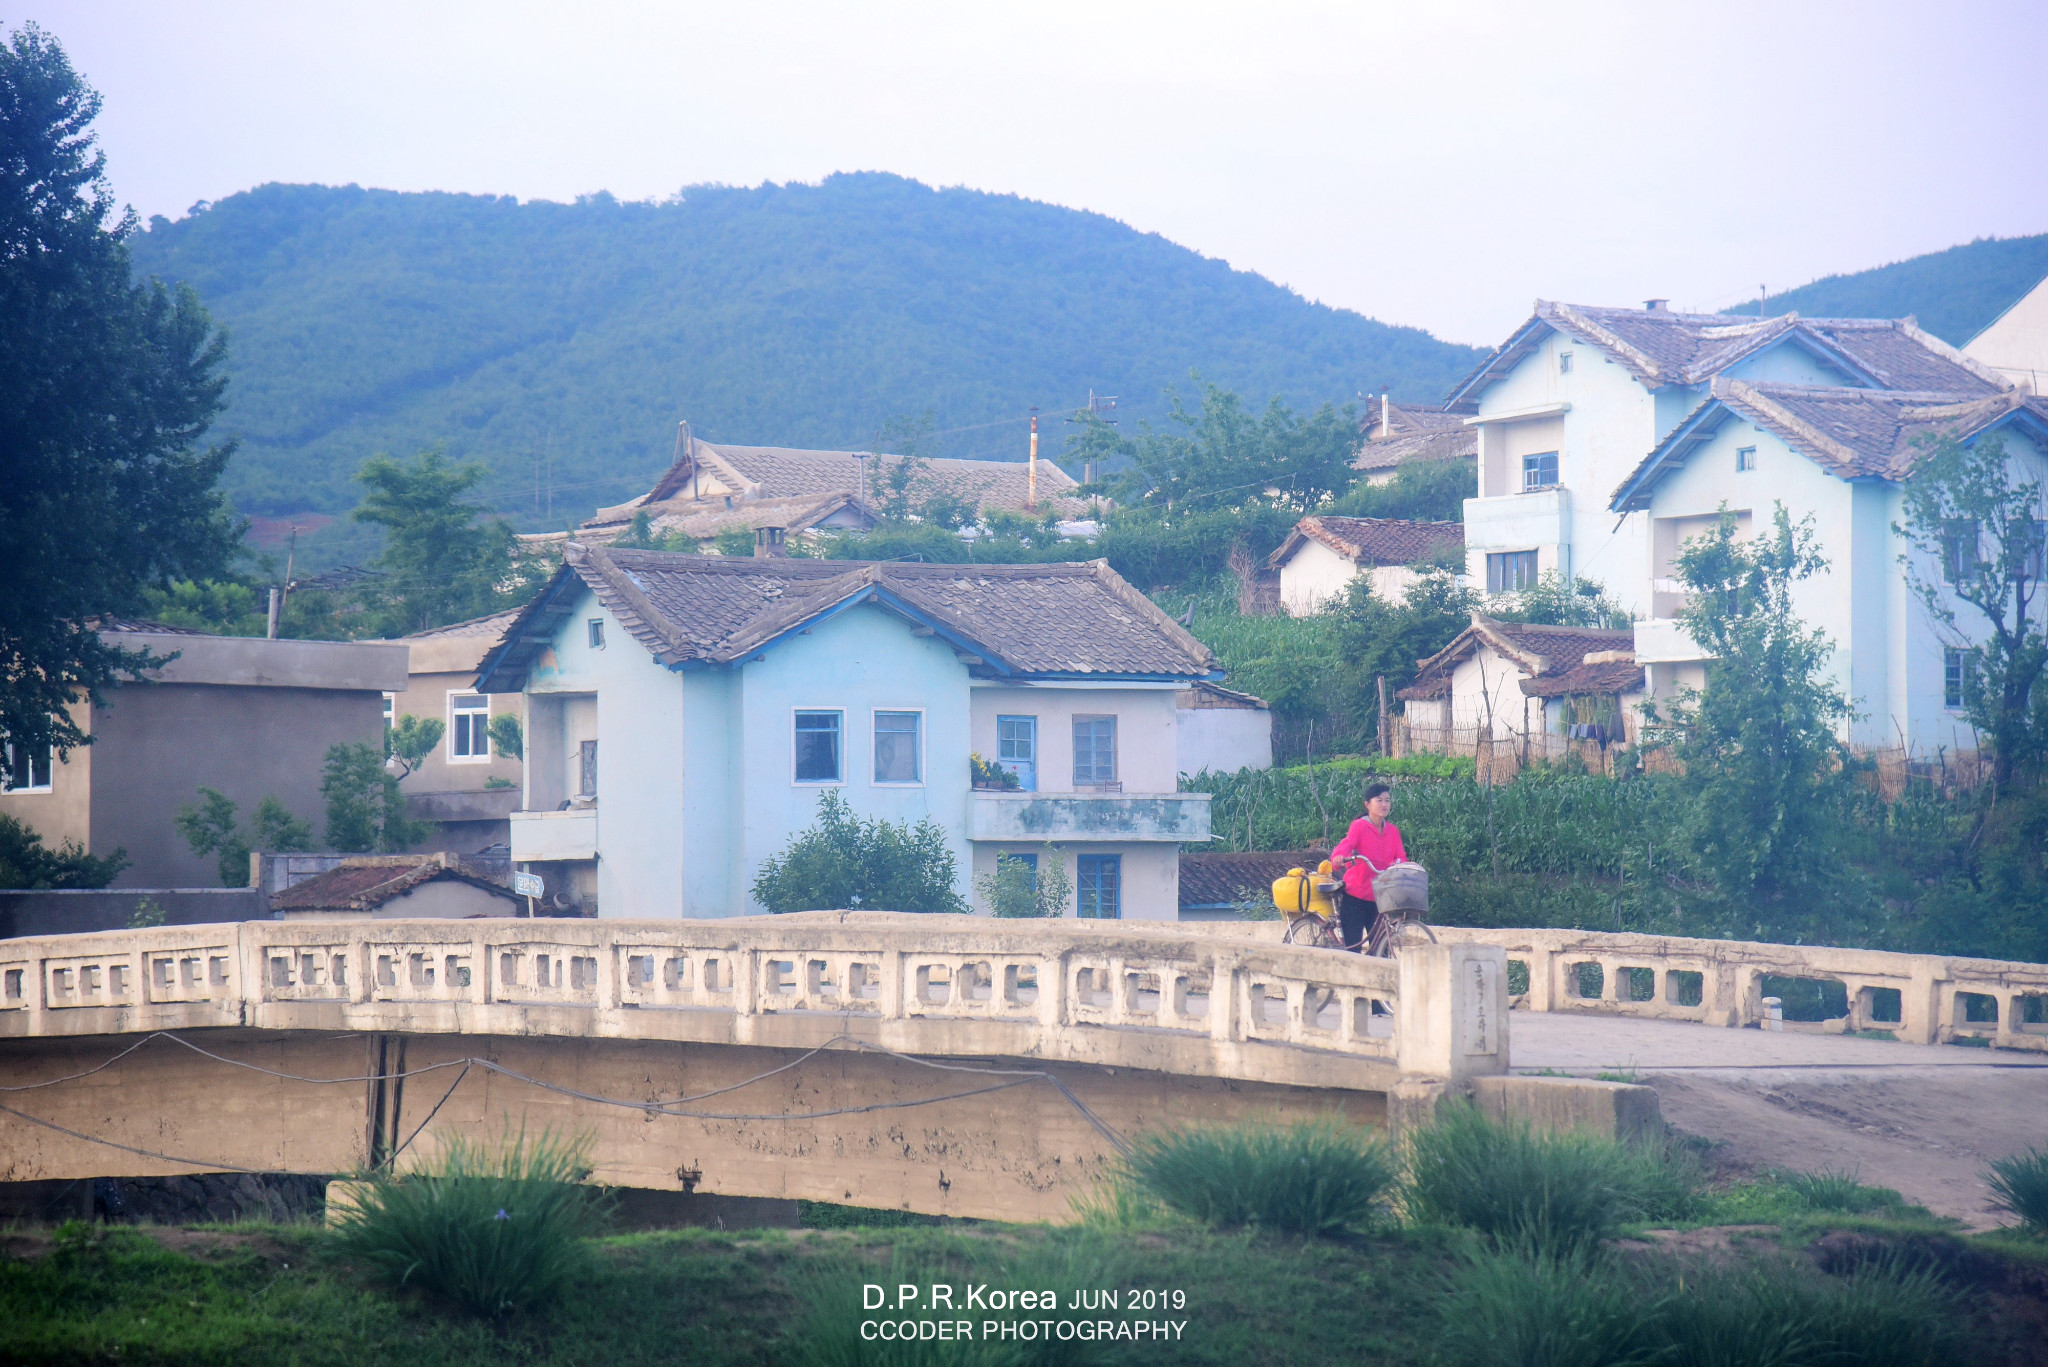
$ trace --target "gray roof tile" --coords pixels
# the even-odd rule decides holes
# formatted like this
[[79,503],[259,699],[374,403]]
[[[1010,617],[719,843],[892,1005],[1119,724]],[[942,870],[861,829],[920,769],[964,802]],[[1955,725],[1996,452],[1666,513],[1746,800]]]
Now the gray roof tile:
[[1290,558],[1305,540],[1314,540],[1356,564],[1376,566],[1405,566],[1434,560],[1463,551],[1465,530],[1462,523],[1331,516],[1310,516],[1302,519],[1268,561],[1276,568]]

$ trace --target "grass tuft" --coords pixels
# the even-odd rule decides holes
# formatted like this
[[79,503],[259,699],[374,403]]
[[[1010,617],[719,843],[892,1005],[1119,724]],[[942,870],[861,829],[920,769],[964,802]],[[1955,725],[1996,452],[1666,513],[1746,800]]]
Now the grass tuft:
[[1903,1209],[1903,1198],[1890,1189],[1862,1185],[1857,1170],[1827,1168],[1811,1173],[1783,1173],[1777,1180],[1808,1209],[1817,1212],[1857,1214],[1885,1210]]
[[1439,1360],[1462,1367],[1629,1367],[1658,1360],[1637,1290],[1616,1274],[1612,1265],[1583,1248],[1567,1252],[1532,1250],[1479,1252],[1471,1256],[1455,1276],[1443,1302]]
[[357,1205],[340,1213],[332,1239],[336,1251],[396,1284],[421,1287],[470,1312],[493,1317],[548,1304],[588,1265],[587,1237],[600,1231],[607,1209],[601,1190],[584,1185],[588,1140],[562,1140],[546,1132],[530,1139],[521,1129],[492,1149],[458,1136],[444,1140],[436,1161],[415,1172],[370,1176],[358,1190]]
[[1124,1174],[1137,1191],[1186,1216],[1223,1229],[1250,1226],[1293,1234],[1326,1234],[1371,1222],[1396,1176],[1388,1146],[1355,1127],[1333,1120],[1318,1120],[1283,1127],[1252,1125],[1166,1131],[1141,1135],[1124,1161]]
[[2048,1235],[2048,1149],[2034,1148],[2023,1153],[1992,1161],[1985,1178],[1999,1206],[2019,1218],[2024,1228],[2037,1235]]
[[1491,1121],[1469,1102],[1441,1106],[1434,1122],[1418,1131],[1410,1144],[1408,1179],[1402,1202],[1410,1219],[1468,1226],[1488,1236],[1499,1246],[1519,1245],[1554,1254],[1591,1247],[1631,1220],[1683,1218],[1700,1200],[1701,1177],[1696,1165],[1676,1150],[1653,1144],[1625,1144],[1585,1133],[1539,1134],[1524,1123]]

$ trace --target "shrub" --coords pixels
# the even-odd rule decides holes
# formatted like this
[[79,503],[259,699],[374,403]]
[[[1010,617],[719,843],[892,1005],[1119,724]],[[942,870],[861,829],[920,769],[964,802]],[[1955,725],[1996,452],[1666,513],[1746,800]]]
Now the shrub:
[[1826,1168],[1816,1172],[1782,1174],[1779,1181],[1806,1206],[1813,1211],[1852,1213],[1901,1208],[1904,1203],[1899,1194],[1888,1189],[1861,1185],[1857,1171]]
[[1016,918],[1062,917],[1072,895],[1072,881],[1066,872],[1063,852],[1047,843],[1031,859],[1007,852],[997,854],[995,873],[976,877],[976,891],[997,917]]
[[772,912],[851,908],[914,912],[964,912],[968,909],[956,891],[958,865],[942,828],[928,818],[913,825],[856,816],[838,791],[829,788],[819,800],[817,824],[793,837],[787,849],[762,863],[752,890],[755,900]]
[[585,1186],[587,1141],[564,1141],[545,1133],[529,1140],[522,1129],[493,1150],[459,1137],[446,1140],[435,1164],[418,1172],[373,1175],[359,1188],[357,1205],[339,1214],[333,1238],[338,1250],[396,1284],[419,1286],[477,1315],[501,1316],[554,1300],[589,1258],[585,1238],[603,1227],[607,1206],[600,1189]]
[[1895,1256],[1866,1261],[1844,1276],[1825,1276],[1806,1266],[1785,1262],[1738,1268],[1688,1268],[1650,1314],[1665,1361],[1676,1367],[1830,1367],[1838,1363],[1863,1367],[1926,1367],[1949,1360],[1955,1343],[1954,1300],[1931,1267],[1908,1271]]
[[2048,1235],[2048,1149],[2037,1148],[1991,1162],[1986,1180],[1998,1205],[2018,1217],[2026,1229],[2036,1234]]
[[1490,1251],[1473,1255],[1455,1276],[1443,1302],[1442,1361],[1465,1367],[1620,1367],[1657,1360],[1638,1290],[1618,1276],[1612,1266],[1584,1252],[1519,1254]]
[[1523,1245],[1546,1253],[1561,1253],[1594,1245],[1629,1219],[1681,1216],[1696,1202],[1700,1179],[1696,1167],[1669,1149],[1655,1145],[1627,1145],[1584,1133],[1538,1134],[1526,1124],[1492,1122],[1469,1102],[1442,1106],[1434,1123],[1418,1131],[1411,1142],[1403,1205],[1409,1218],[1467,1226],[1489,1236],[1497,1246]]
[[1332,1119],[1281,1127],[1252,1125],[1157,1132],[1140,1136],[1124,1163],[1129,1180],[1141,1191],[1179,1213],[1223,1228],[1253,1225],[1287,1233],[1322,1234],[1369,1222],[1395,1178],[1394,1166],[1387,1146],[1354,1127]]

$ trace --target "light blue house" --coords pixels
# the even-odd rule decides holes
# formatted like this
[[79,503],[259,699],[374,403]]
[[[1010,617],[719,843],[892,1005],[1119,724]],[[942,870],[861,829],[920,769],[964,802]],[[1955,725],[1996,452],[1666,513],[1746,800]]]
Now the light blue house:
[[[624,917],[710,917],[758,913],[749,891],[761,864],[814,822],[822,793],[838,790],[857,814],[907,823],[929,817],[946,831],[960,864],[962,898],[1003,852],[1036,853],[1055,841],[1077,890],[1070,915],[1165,919],[1177,917],[1179,843],[1209,838],[1208,796],[1177,793],[1176,696],[1194,680],[1220,678],[1209,651],[1102,563],[1007,566],[883,564],[770,557],[743,559],[571,546],[559,575],[518,618],[479,669],[480,692],[524,692],[527,722],[522,810],[511,818],[512,859],[544,877],[556,905]],[[975,788],[969,757],[1000,761],[1022,780],[1017,792]]]

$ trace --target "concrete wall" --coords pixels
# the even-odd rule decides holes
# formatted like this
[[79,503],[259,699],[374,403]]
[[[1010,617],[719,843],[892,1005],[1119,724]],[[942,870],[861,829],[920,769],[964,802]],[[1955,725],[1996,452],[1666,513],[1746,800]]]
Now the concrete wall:
[[1038,717],[1038,792],[1075,792],[1073,761],[1073,719],[1078,715],[1112,715],[1117,717],[1117,774],[1125,793],[1173,793],[1178,788],[1177,685],[1132,684],[1113,687],[1055,683],[1016,686],[975,680],[972,691],[972,748],[987,758],[996,756],[998,715],[1032,715]]
[[165,925],[196,925],[268,918],[267,898],[260,889],[112,888],[89,890],[0,890],[0,939],[126,929],[131,924],[140,904],[146,901],[163,911]]
[[[476,671],[474,667],[456,671],[410,674],[407,688],[394,696],[394,718],[411,715],[440,720],[446,729],[442,741],[402,783],[407,793],[483,790],[491,777],[518,784],[523,770],[519,757],[498,754],[493,746],[489,757],[480,761],[454,757],[454,722],[451,699],[455,694],[470,694]],[[486,694],[491,715],[509,714],[522,717],[522,694]],[[479,640],[478,653],[492,642]]]
[[1244,768],[1267,769],[1273,764],[1272,715],[1268,709],[1206,707],[1178,709],[1176,728],[1177,767],[1182,774],[1194,775],[1205,770],[1218,773],[1235,772]]
[[1965,345],[1964,352],[1981,363],[1997,369],[2002,375],[2034,393],[2048,392],[2048,281],[2037,285]]

